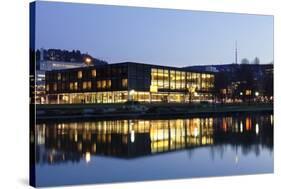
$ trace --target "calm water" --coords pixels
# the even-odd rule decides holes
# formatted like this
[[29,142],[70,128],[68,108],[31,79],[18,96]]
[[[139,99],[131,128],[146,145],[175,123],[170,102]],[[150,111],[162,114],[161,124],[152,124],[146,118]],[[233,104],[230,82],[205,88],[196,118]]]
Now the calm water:
[[145,119],[131,120],[110,120],[98,121],[42,123],[36,125],[36,181],[38,186],[101,183],[163,179],[186,178],[213,176],[266,173],[273,172],[273,116],[269,114],[253,114],[218,117],[200,117],[180,119],[165,119],[149,120]]

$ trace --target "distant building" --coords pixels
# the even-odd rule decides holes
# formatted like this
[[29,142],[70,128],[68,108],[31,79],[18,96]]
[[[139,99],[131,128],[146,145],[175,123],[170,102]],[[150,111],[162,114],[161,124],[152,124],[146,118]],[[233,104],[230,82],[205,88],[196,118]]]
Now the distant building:
[[40,60],[39,66],[40,64],[40,69],[38,70],[47,71],[55,70],[66,69],[75,68],[79,67],[83,67],[88,66],[83,62],[68,62],[56,61],[44,60]]
[[50,49],[46,50],[41,48],[41,49],[36,51],[36,67],[35,82],[36,102],[39,103],[45,103],[45,73],[46,71],[57,70],[84,67],[88,66],[87,63],[89,64],[93,64],[100,65],[107,64],[107,62],[94,58],[91,56],[87,54],[81,54],[80,51],[73,51],[71,52],[63,50],[55,49]]
[[211,72],[217,73],[218,71],[216,67],[212,66],[208,66],[204,69],[206,70],[204,71]]

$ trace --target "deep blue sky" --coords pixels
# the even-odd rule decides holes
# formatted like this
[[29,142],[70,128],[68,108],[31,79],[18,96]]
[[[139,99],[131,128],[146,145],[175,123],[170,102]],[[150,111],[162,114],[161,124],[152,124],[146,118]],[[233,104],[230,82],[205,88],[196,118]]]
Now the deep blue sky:
[[178,66],[186,66],[204,64],[217,64],[230,63],[234,62],[235,39],[238,41],[238,59],[240,60],[245,57],[251,60],[256,56],[260,57],[261,63],[267,63],[273,61],[273,16],[221,13],[179,10],[112,6],[69,3],[41,2],[37,2],[36,13],[36,48],[57,48],[70,50],[74,49],[78,49],[83,52],[87,52],[95,57],[106,60],[111,63],[115,62],[128,61],[140,62],[163,65]]

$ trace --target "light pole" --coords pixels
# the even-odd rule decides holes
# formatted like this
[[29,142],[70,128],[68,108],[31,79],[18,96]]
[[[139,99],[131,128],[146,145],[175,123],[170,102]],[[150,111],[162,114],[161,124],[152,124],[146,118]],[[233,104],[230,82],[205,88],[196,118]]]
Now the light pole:
[[258,102],[259,92],[257,91],[255,92],[256,102]]

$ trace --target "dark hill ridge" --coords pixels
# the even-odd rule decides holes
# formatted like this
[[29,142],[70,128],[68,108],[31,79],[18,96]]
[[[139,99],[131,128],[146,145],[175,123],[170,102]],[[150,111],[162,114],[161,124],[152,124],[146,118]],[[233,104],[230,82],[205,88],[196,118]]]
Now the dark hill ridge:
[[72,50],[72,51],[57,49],[40,49],[36,50],[36,60],[39,61],[39,60],[65,62],[71,62],[75,63],[75,62],[79,63],[84,62],[86,58],[90,58],[95,64],[107,64],[109,63],[105,61],[94,57],[86,53],[81,53],[80,50]]

